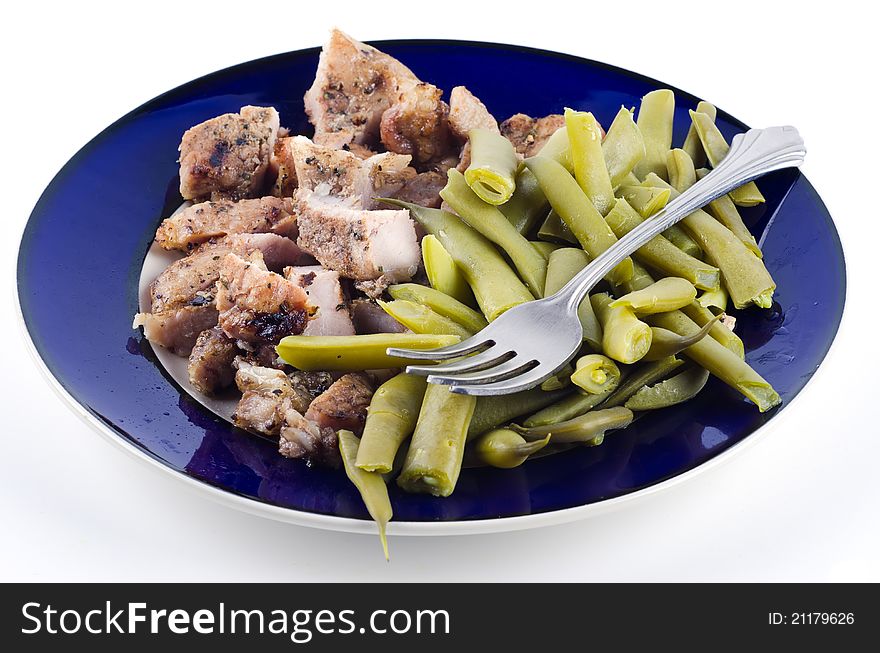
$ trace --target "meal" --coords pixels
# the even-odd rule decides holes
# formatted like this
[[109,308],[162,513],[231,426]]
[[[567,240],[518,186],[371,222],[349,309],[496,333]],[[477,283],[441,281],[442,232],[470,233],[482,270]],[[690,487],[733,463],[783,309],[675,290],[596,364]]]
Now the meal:
[[605,128],[591,112],[571,110],[536,118],[517,113],[500,123],[470,90],[458,85],[447,96],[391,57],[336,30],[321,52],[316,78],[303,99],[314,135],[289,134],[275,108],[250,106],[197,124],[183,134],[179,150],[181,208],[157,227],[156,245],[180,255],[150,285],[150,310],[134,317],[150,343],[187,358],[190,384],[206,396],[239,395],[233,422],[242,429],[278,440],[280,455],[318,465],[341,466],[360,492],[382,535],[393,513],[386,483],[392,478],[403,491],[449,496],[464,465],[515,467],[534,457],[600,444],[609,432],[627,427],[638,415],[688,401],[699,393],[713,374],[766,412],[781,401],[774,389],[744,361],[744,349],[727,308],[771,307],[775,284],[738,209],[765,201],[752,181],[698,210],[621,261],[577,311],[583,328],[583,349],[564,369],[535,388],[509,396],[469,397],[402,371],[407,361],[387,355],[388,347],[430,349],[465,340],[513,306],[555,293],[602,252],[704,176],[725,157],[729,145],[715,124],[715,107],[702,101],[691,111],[692,125],[680,148],[672,148],[674,94],[663,89],[646,94],[638,109],[622,107]]

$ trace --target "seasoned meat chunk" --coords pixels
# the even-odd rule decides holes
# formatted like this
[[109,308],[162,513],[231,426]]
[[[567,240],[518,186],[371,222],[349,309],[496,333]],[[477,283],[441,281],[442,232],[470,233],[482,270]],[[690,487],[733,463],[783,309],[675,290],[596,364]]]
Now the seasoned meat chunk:
[[442,94],[441,90],[427,83],[420,83],[407,90],[396,103],[382,115],[380,127],[381,141],[389,151],[398,153],[411,155],[416,163],[423,164],[442,159],[450,153],[452,146],[448,120],[449,106],[441,100]]
[[489,130],[500,134],[498,123],[481,101],[477,98],[464,86],[457,86],[451,90],[449,105],[449,125],[453,134],[462,141],[467,140],[468,132],[472,129],[480,128]]
[[280,432],[279,445],[279,454],[289,458],[302,458],[307,460],[310,464],[314,463],[330,467],[339,467],[341,460],[338,449],[338,439],[336,433],[332,428],[322,427],[295,411],[286,411],[285,420]]
[[260,194],[269,165],[269,161],[279,130],[279,117],[275,108],[267,107],[244,106],[238,114],[231,113],[222,115],[192,127],[184,133],[180,146],[180,192],[184,199],[196,199],[212,196],[236,199],[256,196]]
[[292,211],[292,201],[275,197],[264,197],[257,199],[248,199],[237,201],[224,200],[194,204],[163,221],[156,233],[156,240],[166,251],[175,249],[186,252],[206,241],[232,234],[255,233],[274,233],[295,239],[297,235],[295,216]]
[[397,192],[389,196],[408,202],[431,208],[439,208],[441,201],[439,193],[445,186],[447,181],[446,175],[436,171],[428,171],[421,173],[405,182]]
[[145,336],[153,345],[157,345],[169,350],[180,356],[188,356],[196,342],[199,334],[217,324],[218,314],[212,300],[208,304],[200,306],[180,305],[157,312],[145,313],[139,313],[134,317],[133,328],[143,327]]
[[368,407],[374,391],[371,379],[364,373],[350,373],[341,377],[311,403],[305,414],[306,418],[311,420],[320,426],[330,428],[334,430],[347,429],[359,434],[362,430],[366,417]]
[[322,196],[300,188],[294,197],[298,216],[299,232],[298,245],[317,259],[323,267],[337,271],[341,276],[357,280],[377,279],[384,275],[391,281],[408,280],[416,272],[420,259],[420,252],[413,223],[407,210],[384,210],[368,211],[357,208],[350,202],[331,197]]
[[320,266],[285,267],[284,276],[305,290],[309,305],[316,311],[303,331],[303,335],[354,335],[354,329],[346,300],[341,287],[339,275],[336,271],[324,269]]
[[524,114],[516,114],[501,123],[499,132],[512,142],[517,152],[526,157],[533,156],[538,153],[551,135],[558,129],[564,126],[564,116],[557,114],[553,114],[536,119]]
[[233,339],[256,343],[277,343],[284,336],[302,333],[309,318],[309,309],[306,295],[303,289],[281,276],[268,270],[259,251],[254,251],[247,260],[234,253],[226,254],[221,261],[216,303],[219,314],[219,324],[226,335]]
[[188,370],[190,382],[196,389],[205,394],[212,395],[229,386],[233,383],[235,372],[232,366],[233,362],[238,354],[234,341],[226,336],[219,327],[213,327],[202,332],[198,337],[190,355]]
[[380,121],[383,113],[399,100],[401,89],[417,84],[418,80],[412,72],[397,60],[334,29],[329,40],[322,49],[314,82],[304,97],[305,110],[315,128],[315,142],[336,149],[352,143],[372,145],[378,141]]

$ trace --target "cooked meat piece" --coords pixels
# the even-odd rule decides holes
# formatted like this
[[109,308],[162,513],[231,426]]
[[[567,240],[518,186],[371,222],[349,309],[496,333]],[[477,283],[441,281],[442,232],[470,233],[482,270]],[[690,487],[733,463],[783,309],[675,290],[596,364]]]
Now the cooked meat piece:
[[356,143],[349,143],[341,148],[352,153],[362,159],[366,159],[376,154],[377,153],[365,145]]
[[235,372],[232,365],[238,353],[234,340],[227,337],[219,327],[213,327],[202,332],[198,337],[190,355],[188,370],[190,382],[201,392],[208,395],[212,395],[229,386],[233,383]]
[[284,336],[302,333],[309,318],[309,308],[304,290],[282,276],[268,270],[259,251],[254,251],[247,260],[234,253],[226,254],[221,261],[220,273],[217,289],[216,305],[219,312],[219,325],[230,338],[256,343],[277,343]]
[[524,114],[516,114],[501,123],[500,132],[513,143],[516,151],[526,157],[535,156],[550,136],[558,129],[564,126],[564,116],[557,114],[553,114],[536,119]]
[[472,129],[480,128],[489,130],[495,133],[500,133],[497,121],[489,112],[485,105],[464,86],[457,86],[452,89],[450,96],[448,121],[452,133],[462,141],[467,140],[468,132]]
[[278,436],[283,421],[282,404],[285,398],[292,397],[293,391],[286,374],[279,370],[253,365],[238,358],[236,364],[235,383],[243,395],[233,416],[234,423],[241,428],[271,436]]
[[361,292],[371,299],[378,299],[382,297],[389,285],[393,285],[394,281],[390,279],[384,274],[377,279],[373,280],[357,281],[354,284],[355,289]]
[[[391,196],[401,189],[406,181],[416,176],[415,170],[409,167],[411,156],[389,153],[377,154],[364,159],[347,150],[336,150],[316,144],[306,137],[299,136],[280,140],[275,155],[283,161],[282,168],[286,171],[291,165],[298,188],[317,191],[321,194],[356,198],[360,206],[368,209],[381,208],[380,204],[372,200],[376,197]],[[278,192],[283,192],[285,188],[277,187]]]
[[356,299],[351,302],[352,319],[357,334],[388,333],[399,333],[408,332],[407,328],[392,317],[373,301],[362,299]]
[[172,263],[151,285],[151,312],[135,315],[134,327],[143,326],[145,335],[152,343],[162,346],[181,356],[188,356],[201,332],[217,325],[218,315],[214,300],[216,283],[219,278],[221,261],[224,255],[232,251],[244,257],[255,251],[260,251],[271,268],[280,270],[285,266],[305,262],[303,252],[292,240],[273,234],[239,234],[225,237],[199,246],[190,255]]
[[372,145],[378,141],[380,121],[383,113],[399,99],[402,89],[417,84],[418,80],[412,72],[397,60],[334,29],[321,52],[314,83],[304,96],[305,110],[315,128],[314,142],[336,149],[352,143]]
[[341,276],[357,280],[379,279],[383,274],[395,282],[410,279],[417,269],[420,259],[420,252],[413,223],[407,210],[364,210],[354,207],[351,202],[299,189],[294,196],[298,217],[299,233],[298,244],[317,259],[323,267],[338,271]]
[[305,412],[309,404],[317,397],[328,389],[334,382],[333,378],[329,372],[322,371],[312,372],[306,372],[298,370],[288,374],[288,378],[292,386],[299,396],[308,398],[306,404],[301,412]]
[[319,426],[296,411],[286,411],[285,420],[280,432],[279,445],[279,453],[283,456],[296,459],[303,458],[307,460],[309,464],[315,463],[330,467],[339,467],[341,460],[338,449],[338,441],[336,433],[333,429]]
[[227,200],[195,204],[164,220],[158,229],[156,235],[156,241],[166,250],[176,249],[185,252],[206,241],[231,234],[254,233],[274,233],[295,239],[297,235],[295,216],[292,212],[292,202],[288,199],[282,199],[274,197],[265,197],[257,199],[246,199],[235,202]]
[[238,359],[257,366],[271,368],[281,370],[285,370],[287,365],[278,355],[274,344],[268,343],[253,343],[241,340],[236,341],[239,354]]
[[235,199],[258,196],[262,188],[279,129],[279,117],[275,108],[267,107],[244,106],[238,114],[224,114],[195,126],[185,132],[180,145],[180,192],[184,199],[197,199],[217,194]]
[[426,171],[419,174],[405,182],[402,188],[390,196],[405,201],[431,208],[439,208],[441,201],[439,193],[445,186],[447,179],[446,175],[436,171]]
[[442,91],[432,85],[422,82],[407,90],[395,104],[382,115],[380,127],[381,141],[390,152],[411,155],[416,164],[424,164],[441,159],[453,149],[448,121],[449,106],[441,100]]
[[303,331],[303,335],[355,335],[347,303],[340,284],[339,274],[335,271],[325,269],[320,266],[285,267],[284,273],[285,277],[304,289],[310,306],[316,310]]
[[359,434],[362,430],[366,417],[367,411],[374,389],[371,380],[365,373],[350,373],[341,377],[311,403],[305,414],[306,418],[314,422],[321,427],[326,427],[334,430],[347,429]]

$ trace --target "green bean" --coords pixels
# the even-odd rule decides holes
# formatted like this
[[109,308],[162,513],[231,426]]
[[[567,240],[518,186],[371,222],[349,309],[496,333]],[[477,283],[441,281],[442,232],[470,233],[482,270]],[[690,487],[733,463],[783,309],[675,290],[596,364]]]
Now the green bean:
[[603,217],[609,211],[614,200],[614,193],[610,176],[603,156],[601,128],[592,113],[576,111],[566,108],[564,114],[566,128],[571,150],[571,157],[576,181],[583,191]]
[[[751,304],[768,309],[772,304],[772,298],[776,285],[762,261],[758,258],[727,228],[702,210],[698,209],[683,219],[681,223],[692,237],[698,242],[712,262],[721,270],[722,280],[736,308],[744,308]],[[681,192],[670,187],[674,199]],[[653,182],[664,183],[659,179],[654,177]]]
[[619,187],[618,191],[621,197],[627,201],[643,218],[648,218],[664,207],[670,199],[670,193],[668,189],[647,187],[647,186],[638,185],[632,186],[627,185]]
[[614,390],[620,382],[621,373],[615,362],[605,356],[598,354],[589,354],[578,359],[575,370],[570,381],[589,394],[602,394]]
[[571,383],[571,377],[574,371],[574,370],[570,364],[566,364],[561,370],[543,381],[539,386],[541,390],[545,392],[559,390],[568,387]]
[[[707,114],[690,111],[693,124],[709,161],[714,169],[729,152],[729,145],[712,119]],[[749,182],[728,193],[734,203],[740,206],[753,206],[765,202],[765,199],[754,182]]]
[[642,98],[637,119],[637,124],[644,140],[646,155],[635,167],[635,176],[643,178],[652,171],[662,177],[666,176],[666,152],[671,149],[675,100],[673,92],[667,89],[660,89],[649,93]]
[[631,172],[625,176],[621,182],[616,188],[627,186],[639,186],[643,182],[636,177],[634,173]]
[[492,205],[505,204],[511,197],[515,188],[515,179],[519,163],[516,152],[511,142],[500,134],[484,129],[472,129],[468,134],[471,151],[471,161],[463,176],[471,190],[483,201]]
[[511,429],[495,429],[483,434],[474,442],[473,449],[479,462],[493,467],[507,469],[514,468],[524,463],[529,456],[543,448],[551,440],[549,435],[539,440],[527,441],[520,435]]
[[523,235],[519,233],[500,211],[495,207],[485,203],[468,187],[464,177],[458,170],[451,168],[448,172],[448,183],[439,194],[461,218],[464,222],[505,251],[533,295],[540,297],[543,290],[546,272],[546,260]]
[[507,423],[518,417],[544,408],[559,400],[568,393],[564,391],[544,391],[538,388],[534,388],[509,395],[479,397],[468,430],[467,439],[471,440],[482,433]]
[[[687,135],[682,148],[689,155],[696,165],[702,166],[706,164],[707,159],[698,135],[692,122],[689,128]],[[697,106],[696,111],[708,115],[714,123],[716,117],[717,111],[714,105],[704,101],[700,101]]]
[[681,192],[694,184],[697,180],[695,167],[693,162],[689,155],[682,149],[677,148],[668,151],[666,160],[669,183],[672,187]]
[[571,157],[571,148],[566,126],[563,126],[556,130],[547,140],[540,150],[538,155],[552,159],[564,167],[568,172],[573,173],[574,169]]
[[714,290],[704,292],[697,298],[697,302],[702,306],[717,314],[723,313],[727,310],[728,296],[726,291],[722,286]]
[[646,385],[650,385],[666,377],[683,364],[683,360],[670,356],[663,359],[647,363],[632,371],[605,402],[602,407],[612,407],[624,405],[636,392]]
[[611,308],[626,307],[633,311],[637,316],[649,315],[651,314],[676,310],[691,303],[696,298],[697,290],[688,280],[676,277],[666,277],[643,289],[629,293],[615,300],[610,304]]
[[[554,243],[543,241],[530,241],[533,246],[537,249],[546,260],[548,260],[552,252],[560,248],[560,245]],[[545,281],[545,287],[546,285],[546,279]]]
[[418,334],[450,334],[458,336],[462,339],[466,339],[473,333],[454,320],[435,312],[428,307],[411,301],[395,299],[389,302],[378,300],[377,302],[384,311],[398,322]]
[[374,393],[370,403],[356,460],[357,467],[366,471],[384,474],[392,471],[398,451],[403,443],[414,431],[427,384],[424,377],[400,373],[383,383]]
[[[563,167],[552,159],[537,155],[526,160],[525,164],[537,178],[552,207],[567,225],[584,249],[593,259],[617,241],[611,229],[571,176]],[[610,280],[620,282],[630,277],[632,272],[632,260],[626,257],[608,276]]]
[[369,370],[401,367],[412,361],[387,355],[385,350],[390,347],[396,347],[425,350],[451,345],[461,341],[460,337],[452,335],[437,335],[406,333],[382,333],[350,336],[315,336],[293,335],[282,338],[276,349],[277,353],[285,362],[302,371]]
[[437,237],[432,234],[426,234],[422,240],[422,252],[425,269],[429,282],[433,288],[471,307],[475,304],[474,296],[464,276],[451,256]]
[[385,558],[389,559],[386,531],[387,524],[393,516],[393,512],[385,482],[381,475],[373,472],[364,471],[354,464],[359,451],[359,440],[352,432],[344,429],[337,432],[339,449],[346,474],[358,490],[369,513],[377,524]]
[[714,320],[701,327],[699,331],[689,335],[683,336],[663,328],[652,326],[652,340],[651,347],[643,359],[645,361],[657,361],[676,355],[708,335],[712,325],[721,317],[717,315]]
[[[689,281],[699,289],[710,290],[718,287],[720,282],[720,273],[718,269],[687,254],[661,235],[656,237],[638,249],[633,255],[635,259],[660,271],[665,275],[680,277]],[[640,225],[644,219],[623,199],[618,199],[605,219],[619,239]],[[548,267],[548,277],[550,272]]]
[[602,403],[614,390],[609,389],[600,394],[586,394],[579,392],[575,392],[556,402],[534,413],[524,421],[524,426],[528,427],[543,426],[568,420],[583,414]]
[[544,426],[525,428],[513,424],[511,428],[528,440],[542,439],[548,436],[553,444],[572,443],[577,443],[595,446],[601,444],[607,431],[624,428],[632,422],[633,412],[624,407],[612,407],[612,408],[589,412],[570,420]]
[[648,325],[640,321],[630,309],[624,306],[611,307],[612,300],[609,295],[601,293],[590,296],[591,303],[602,328],[603,335],[602,348],[604,354],[621,363],[630,364],[639,360],[646,354],[650,347],[652,334]]
[[700,327],[711,324],[709,335],[718,342],[736,354],[740,359],[744,359],[745,355],[744,345],[741,339],[720,320],[715,320],[715,316],[712,312],[695,301],[689,305],[681,309],[681,312]]
[[413,283],[405,283],[389,286],[387,291],[393,299],[406,300],[424,305],[441,315],[453,320],[472,333],[476,333],[487,326],[487,321],[481,314],[451,296],[432,288]]
[[703,250],[695,240],[690,237],[680,225],[674,224],[661,234],[677,247],[690,256],[700,259],[703,255]]
[[[548,262],[547,276],[544,291],[545,296],[550,296],[558,291],[590,262],[586,253],[579,249],[573,248],[561,248],[552,253]],[[589,300],[585,298],[578,307],[578,316],[582,326],[583,338],[592,349],[597,350],[601,349],[602,333],[600,325]]]
[[[709,203],[705,210],[729,229],[759,258],[763,258],[763,254],[753,235],[744,223],[736,206],[727,194],[722,196]],[[709,173],[709,169],[701,168],[696,171],[697,179],[701,179]]]
[[709,372],[700,366],[693,366],[653,386],[646,386],[641,389],[626,402],[625,406],[634,411],[654,410],[682,403],[693,398],[703,389],[709,378]]
[[612,186],[616,188],[626,180],[638,162],[644,158],[646,153],[645,146],[641,133],[632,116],[632,111],[622,106],[610,126],[602,143],[602,151],[607,169],[610,176]]
[[431,209],[400,201],[383,198],[383,202],[409,209],[410,213],[427,231],[436,236],[451,255],[473,291],[480,309],[490,322],[509,308],[527,301],[532,301],[534,297],[520,280],[491,242],[469,227],[454,214],[436,209]]
[[551,209],[537,232],[538,237],[543,240],[562,245],[572,244],[577,245],[579,244],[572,232],[555,211]]
[[448,496],[453,492],[460,473],[465,444],[466,435],[476,402],[476,397],[451,392],[447,385],[428,384],[408,453],[397,481],[398,485],[407,492],[429,493],[435,496]]
[[[756,404],[762,413],[781,403],[780,397],[768,382],[733,352],[712,338],[703,338],[687,349],[683,353]],[[699,330],[699,326],[680,311],[656,315],[649,318],[653,325],[662,327],[683,335],[693,334]]]
[[510,199],[498,207],[511,223],[521,234],[526,235],[531,232],[538,221],[546,215],[548,208],[548,204],[541,188],[533,174],[523,167],[516,176],[516,187]]

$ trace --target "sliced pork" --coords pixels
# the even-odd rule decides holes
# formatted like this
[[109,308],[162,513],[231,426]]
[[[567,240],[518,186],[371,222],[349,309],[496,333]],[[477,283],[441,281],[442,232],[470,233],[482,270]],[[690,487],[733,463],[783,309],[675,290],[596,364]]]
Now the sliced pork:
[[195,388],[204,394],[213,395],[233,384],[235,373],[233,362],[239,353],[233,340],[226,336],[219,327],[213,327],[202,332],[198,337],[189,358],[188,372],[190,381]]
[[500,131],[514,146],[517,152],[528,158],[537,154],[552,134],[565,124],[563,115],[553,114],[537,119],[524,114],[516,114],[501,123]]
[[318,266],[285,267],[284,276],[305,290],[310,305],[315,311],[303,331],[303,335],[354,335],[355,333],[347,302],[343,293],[338,272]]
[[439,193],[446,185],[447,178],[445,174],[433,170],[420,173],[414,177],[406,181],[398,191],[389,196],[408,202],[431,208],[439,208],[441,201]]
[[363,373],[350,373],[343,376],[331,385],[327,390],[312,401],[305,414],[306,418],[311,420],[320,426],[330,428],[334,430],[347,429],[359,434],[362,430],[366,417],[368,407],[374,391],[370,377]]
[[418,268],[420,253],[414,225],[407,210],[380,210],[370,211],[357,208],[350,202],[300,189],[296,192],[295,199],[299,229],[298,244],[320,262],[323,267],[337,271],[343,277],[358,280],[378,279],[383,276],[393,282],[410,279]]
[[412,86],[403,93],[398,101],[382,115],[380,127],[381,141],[389,151],[412,156],[413,160],[418,164],[426,164],[438,161],[449,155],[450,151],[454,149],[448,124],[449,106],[441,99],[443,91],[432,85],[422,82]]

